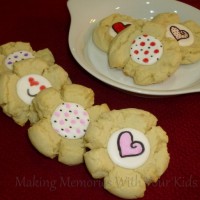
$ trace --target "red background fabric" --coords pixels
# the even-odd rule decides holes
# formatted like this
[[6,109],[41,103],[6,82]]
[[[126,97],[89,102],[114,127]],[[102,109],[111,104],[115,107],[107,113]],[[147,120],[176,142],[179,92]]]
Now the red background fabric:
[[[176,199],[183,200],[190,200],[200,199],[200,161],[199,157],[200,151],[200,94],[198,93],[160,98],[145,98],[115,89],[105,84],[88,74],[76,61],[72,56],[68,46],[68,35],[70,24],[70,15],[66,5],[66,0],[32,0],[24,1],[7,0],[0,3],[0,44],[4,44],[12,41],[19,41],[30,42],[34,50],[39,50],[47,47],[51,50],[55,57],[56,63],[62,66],[69,74],[73,82],[87,86],[93,89],[95,93],[96,104],[107,103],[111,109],[119,109],[131,107],[147,110],[157,116],[159,125],[169,134],[169,150],[171,157],[170,164],[166,172],[157,183],[148,186],[145,195],[144,200]],[[27,131],[28,125],[21,127],[14,123],[12,119],[8,117],[0,110],[0,200],[43,200],[41,199],[56,200],[91,199],[120,199],[103,190],[103,184],[102,180],[96,180],[92,179],[84,164],[72,167],[61,164],[55,159],[52,160],[45,157],[36,151],[30,143],[27,136]],[[200,9],[200,0],[182,0],[182,1]]]

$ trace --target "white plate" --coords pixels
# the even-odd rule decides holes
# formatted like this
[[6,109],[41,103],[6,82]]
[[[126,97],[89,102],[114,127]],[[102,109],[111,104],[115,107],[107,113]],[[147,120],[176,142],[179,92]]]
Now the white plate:
[[162,96],[175,95],[196,92],[200,91],[200,62],[188,66],[183,65],[167,80],[162,83],[148,86],[139,86],[133,83],[132,79],[126,76],[119,70],[109,68],[107,60],[107,55],[101,51],[93,44],[91,36],[94,28],[100,20],[113,13],[119,13],[129,15],[135,18],[151,19],[159,13],[166,12],[175,12],[179,14],[182,21],[190,19],[200,23],[200,11],[192,6],[173,0],[83,0],[68,0],[67,5],[69,9],[71,17],[71,24],[69,34],[69,46],[72,54],[79,64],[88,72],[100,80],[110,85],[123,90],[139,94]]

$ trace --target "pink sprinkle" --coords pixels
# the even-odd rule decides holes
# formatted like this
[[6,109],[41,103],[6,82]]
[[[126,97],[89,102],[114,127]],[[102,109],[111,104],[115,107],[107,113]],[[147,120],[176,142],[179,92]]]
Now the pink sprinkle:
[[81,133],[81,130],[80,129],[76,129],[76,133],[79,134]]
[[64,113],[65,117],[69,117],[69,113],[65,112],[67,113]]
[[64,120],[60,120],[59,123],[61,125],[63,125],[65,123]]
[[70,108],[71,106],[68,102],[66,105],[66,108]]
[[55,112],[55,116],[57,117],[60,117],[60,112]]
[[85,120],[81,119],[80,122],[80,123],[84,125],[86,123]]
[[74,114],[77,115],[78,114],[78,110],[74,110]]
[[71,123],[72,124],[76,124],[76,120],[73,120],[72,118]]
[[65,131],[66,133],[70,133],[70,129],[66,128]]

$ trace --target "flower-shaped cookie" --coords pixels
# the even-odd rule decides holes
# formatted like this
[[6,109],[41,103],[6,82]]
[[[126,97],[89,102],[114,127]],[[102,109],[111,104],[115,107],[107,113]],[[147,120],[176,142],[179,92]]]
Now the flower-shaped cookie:
[[65,85],[60,93],[53,88],[48,88],[45,90],[40,92],[37,96],[33,101],[33,104],[40,118],[40,120],[31,127],[29,128],[28,133],[29,138],[34,147],[42,154],[50,158],[58,157],[58,161],[67,165],[75,165],[79,164],[83,162],[83,154],[85,153],[84,136],[86,131],[89,124],[98,117],[101,113],[109,111],[109,107],[105,104],[93,106],[94,102],[94,92],[89,88],[80,85],[74,84]]
[[0,73],[11,71],[12,71],[14,63],[22,60],[34,58],[40,58],[47,62],[49,65],[53,65],[54,63],[54,58],[51,52],[48,48],[42,50],[36,51],[34,51],[29,43],[21,42],[10,42],[0,46]]
[[94,30],[93,35],[93,40],[97,47],[102,50],[102,51],[107,52],[109,48],[111,42],[116,35],[127,27],[132,24],[142,24],[143,22],[143,20],[136,20],[129,16],[120,14],[119,13],[115,13],[101,20],[97,26]]
[[22,126],[29,120],[32,123],[38,120],[38,117],[32,106],[32,101],[37,94],[42,90],[46,88],[51,87],[55,88],[58,90],[60,90],[64,84],[71,84],[70,78],[68,77],[68,73],[61,67],[56,64],[49,66],[47,62],[38,58],[31,58],[33,59],[28,59],[18,62],[13,65],[13,70],[2,74],[0,74],[0,105],[3,109],[4,113],[13,118],[16,123]]
[[155,16],[155,17],[152,21],[159,23],[166,26],[166,37],[172,38],[176,40],[178,43],[180,47],[182,57],[181,64],[189,64],[194,63],[200,60],[200,25],[195,22],[191,20],[180,22],[178,14],[172,13],[162,13]]
[[110,67],[115,68],[121,69],[127,75],[133,78],[134,82],[139,85],[148,85],[161,82],[165,80],[170,76],[177,70],[180,65],[181,59],[181,55],[180,48],[178,44],[174,39],[168,38],[165,35],[166,31],[165,26],[156,23],[150,22],[146,22],[141,26],[131,25],[124,30],[115,37],[112,42],[108,54],[108,59]]
[[90,150],[85,153],[84,157],[86,165],[93,178],[104,178],[104,188],[113,194],[122,198],[130,199],[142,197],[146,189],[146,184],[148,185],[153,182],[156,182],[165,171],[168,166],[170,158],[167,149],[168,137],[165,132],[161,127],[156,125],[157,121],[156,117],[152,114],[146,111],[132,108],[127,108],[129,109],[113,110],[103,114],[89,125],[86,135],[85,134],[86,145]]

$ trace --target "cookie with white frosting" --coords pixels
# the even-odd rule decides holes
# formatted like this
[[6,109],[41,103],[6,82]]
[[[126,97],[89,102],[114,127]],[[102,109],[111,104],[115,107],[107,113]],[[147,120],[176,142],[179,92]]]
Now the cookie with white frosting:
[[196,62],[200,60],[200,25],[196,22],[189,20],[182,22],[180,20],[178,14],[172,13],[162,13],[155,16],[155,17],[152,21],[159,23],[166,26],[166,37],[172,38],[176,40],[180,46],[181,52],[182,57],[181,64],[191,64]]
[[99,105],[94,105],[94,93],[91,89],[81,85],[73,84],[65,85],[62,90],[61,93],[53,88],[49,88],[40,92],[33,101],[34,106],[39,116],[40,120],[31,126],[28,130],[28,135],[31,142],[36,149],[42,154],[47,157],[52,158],[58,157],[58,161],[64,164],[69,165],[75,165],[79,164],[83,162],[83,155],[85,152],[84,136],[89,125],[93,121],[102,113],[109,111],[109,107],[105,104]]
[[143,110],[132,108],[126,108],[128,109],[114,110],[101,114],[95,121],[91,122],[85,136],[86,145],[89,149],[84,155],[85,163],[88,170],[94,179],[104,179],[104,188],[116,196],[127,199],[133,199],[143,197],[146,189],[146,185],[157,182],[160,177],[166,170],[169,164],[170,158],[167,147],[168,141],[168,137],[165,131],[161,127],[157,125],[157,118],[152,114]]
[[113,40],[110,46],[108,54],[108,61],[111,68],[116,68],[120,69],[128,76],[132,77],[135,84],[142,85],[148,85],[162,82],[169,78],[175,71],[179,68],[181,60],[181,53],[180,48],[178,44],[174,39],[168,38],[164,35],[166,34],[165,26],[160,24],[148,21],[143,24],[143,25],[139,27],[135,25],[131,25],[122,32],[117,35]]
[[114,37],[120,32],[132,24],[139,24],[143,23],[143,20],[137,20],[132,18],[131,16],[119,14],[120,13],[115,13],[106,17],[99,22],[97,26],[94,30],[93,35],[93,41],[99,49],[100,49],[105,52],[107,52],[109,48],[111,42]]
[[172,38],[174,38],[178,43],[180,47],[182,57],[181,64],[191,64],[196,62],[200,60],[200,25],[195,22],[191,20],[190,20],[177,24],[169,24],[167,27],[166,36]]
[[55,61],[54,58],[53,54],[51,52],[48,48],[37,51],[34,51],[31,46],[30,43],[24,42],[19,42],[21,41],[17,42],[11,42],[4,44],[0,46],[0,73],[12,71],[13,69],[13,65],[17,62],[19,62],[26,59],[36,58],[40,58],[47,62],[49,65],[53,65]]
[[60,66],[56,64],[50,65],[42,59],[38,58],[33,58],[31,59],[26,59],[22,61],[14,63],[12,71],[0,74],[0,91],[1,89],[0,98],[0,105],[2,108],[4,113],[9,116],[13,118],[16,123],[22,126],[28,121],[32,123],[38,120],[38,117],[32,105],[32,101],[38,93],[47,88],[52,87],[58,90],[60,90],[64,84],[71,84],[71,81],[69,77],[67,72]]

